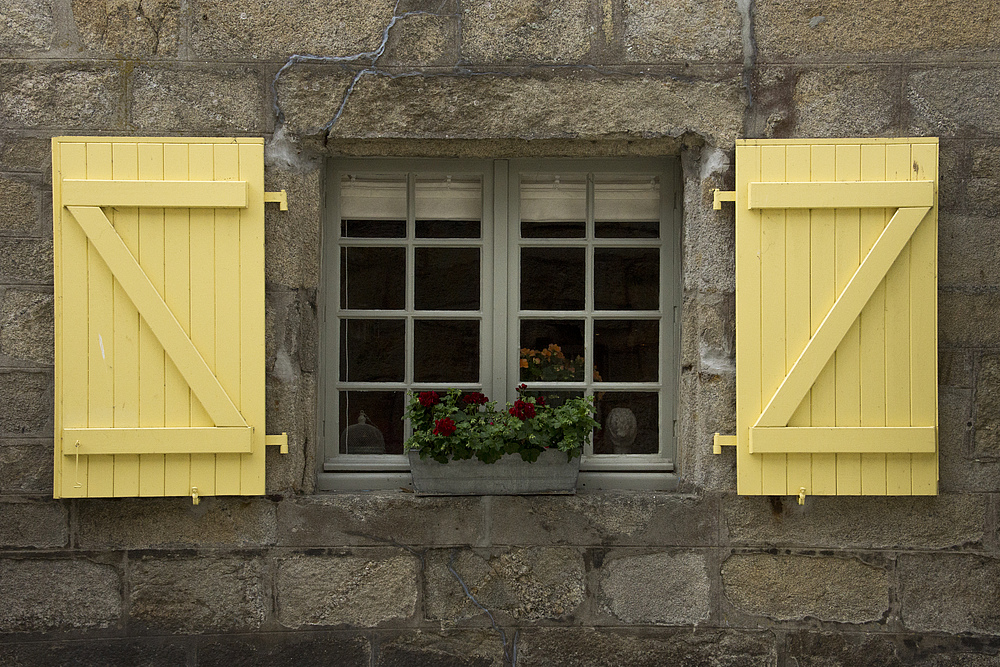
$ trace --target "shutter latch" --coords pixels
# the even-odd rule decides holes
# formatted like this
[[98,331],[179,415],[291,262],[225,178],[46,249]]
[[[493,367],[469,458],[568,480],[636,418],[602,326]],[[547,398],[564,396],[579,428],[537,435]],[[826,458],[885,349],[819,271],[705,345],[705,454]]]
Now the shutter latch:
[[288,442],[287,433],[282,433],[279,435],[265,435],[265,446],[276,446],[280,447],[280,454],[288,454]]
[[279,203],[279,209],[282,211],[288,211],[287,195],[285,190],[281,190],[276,192],[264,192],[264,203]]
[[722,206],[721,207],[722,202],[736,202],[736,191],[723,191],[719,189],[714,189],[713,192],[714,196],[713,201],[713,210],[721,210]]
[[722,435],[717,432],[714,435],[713,450],[713,454],[718,455],[722,453],[722,446],[737,446],[737,436],[733,435]]

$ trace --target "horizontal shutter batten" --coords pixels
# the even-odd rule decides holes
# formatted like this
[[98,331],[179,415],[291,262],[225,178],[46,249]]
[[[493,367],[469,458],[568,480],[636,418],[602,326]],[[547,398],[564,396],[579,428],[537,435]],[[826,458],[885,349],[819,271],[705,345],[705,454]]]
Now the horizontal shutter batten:
[[63,206],[74,206],[153,207],[158,208],[246,208],[248,201],[248,189],[246,181],[150,181],[128,180],[63,179]]
[[934,200],[934,183],[930,181],[872,181],[868,182],[751,182],[748,186],[748,209],[783,208],[788,209],[931,207]]
[[750,454],[781,453],[932,453],[936,451],[936,428],[932,426],[920,427],[766,427],[750,429]]
[[[248,427],[155,427],[125,428],[116,427],[112,428],[64,428],[63,433],[65,445],[63,456],[114,454],[203,454],[226,453],[250,453],[252,428]],[[78,441],[79,447],[74,446]]]

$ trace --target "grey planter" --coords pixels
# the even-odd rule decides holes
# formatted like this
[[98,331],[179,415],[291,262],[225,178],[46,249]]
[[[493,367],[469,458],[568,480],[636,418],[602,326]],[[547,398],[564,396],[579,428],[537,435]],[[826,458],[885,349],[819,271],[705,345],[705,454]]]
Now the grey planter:
[[428,496],[447,495],[521,495],[544,494],[575,494],[580,465],[580,456],[567,462],[565,453],[557,450],[545,450],[534,463],[525,462],[519,455],[505,455],[496,463],[486,464],[476,459],[452,461],[444,465],[430,458],[422,460],[416,451],[408,452],[415,494]]

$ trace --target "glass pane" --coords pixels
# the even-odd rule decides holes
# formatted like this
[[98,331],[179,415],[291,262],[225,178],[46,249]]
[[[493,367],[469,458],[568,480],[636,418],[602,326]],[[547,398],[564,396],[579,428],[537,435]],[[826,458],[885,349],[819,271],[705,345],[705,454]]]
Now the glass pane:
[[405,391],[340,391],[339,396],[340,427],[339,452],[343,454],[403,454],[404,435],[402,418],[405,402]]
[[525,238],[581,238],[585,237],[586,219],[586,176],[579,174],[568,175],[527,173],[522,175],[520,186],[520,202],[521,236]]
[[414,381],[419,382],[438,382],[445,383],[468,382],[478,382],[480,365],[480,323],[476,320],[416,320],[414,332]]
[[563,405],[565,401],[571,398],[578,398],[585,394],[581,391],[556,391],[534,390],[526,390],[522,393],[526,396],[530,396],[536,398],[536,403],[540,396],[545,402],[545,404],[554,407],[558,407]]
[[353,247],[341,247],[341,307],[355,309],[403,309],[405,305],[405,283],[406,255],[405,248]]
[[457,248],[445,247],[419,248],[415,248],[415,308],[419,310],[478,310],[480,306],[480,248]]
[[597,419],[602,427],[594,432],[594,454],[658,454],[658,411],[659,395],[654,392],[598,392],[596,401]]
[[529,248],[521,248],[521,267],[520,294],[521,310],[582,310],[585,305],[584,287],[585,283],[586,248]]
[[405,349],[405,321],[401,319],[352,319],[341,321],[340,360],[340,377],[342,381],[373,382],[404,381]]
[[659,248],[596,248],[594,256],[594,280],[595,310],[657,310],[659,306]]
[[415,182],[416,234],[418,238],[479,238],[481,234],[480,222],[483,208],[481,180],[478,176],[458,176],[445,175],[432,177],[420,177]]
[[595,235],[600,238],[659,238],[660,203],[660,180],[658,176],[650,174],[637,174],[622,176],[595,175],[594,198]]
[[341,177],[340,203],[341,231],[342,237],[400,238],[405,236],[405,223],[407,216],[406,198],[407,194],[406,179],[405,175],[361,174],[348,174]]
[[416,220],[416,238],[481,238],[481,224],[479,220],[464,221],[460,220]]
[[594,320],[594,380],[610,382],[656,382],[658,378],[659,361],[658,354],[658,344],[659,322],[654,320]]
[[584,342],[584,320],[522,320],[520,324],[520,380],[524,382],[583,381],[585,377]]

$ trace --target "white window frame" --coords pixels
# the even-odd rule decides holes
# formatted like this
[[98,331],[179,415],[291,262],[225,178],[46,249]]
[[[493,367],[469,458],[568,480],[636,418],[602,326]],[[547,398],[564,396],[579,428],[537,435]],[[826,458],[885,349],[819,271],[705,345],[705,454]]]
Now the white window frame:
[[[340,249],[343,244],[354,246],[406,245],[408,266],[412,266],[413,248],[429,240],[412,238],[414,175],[478,174],[482,177],[483,201],[482,234],[480,240],[430,241],[433,245],[482,246],[480,311],[443,311],[435,316],[481,318],[480,376],[482,391],[500,404],[512,399],[519,372],[519,248],[523,245],[550,245],[587,247],[588,287],[593,281],[593,247],[660,247],[660,313],[646,313],[635,319],[658,317],[660,324],[659,418],[660,453],[648,455],[594,455],[588,450],[581,463],[580,490],[633,489],[672,490],[678,485],[674,467],[676,450],[679,379],[681,228],[681,172],[678,158],[465,160],[436,159],[355,158],[331,160],[327,173],[326,220],[323,229],[323,275],[320,303],[320,365],[317,469],[319,490],[376,490],[411,486],[408,463],[404,455],[339,455],[339,389],[361,388],[339,380],[340,315],[349,314],[340,308]],[[593,178],[588,181],[587,237],[582,239],[520,239],[518,210],[520,197],[519,176],[523,172],[628,174],[657,172],[661,174],[661,238],[648,240],[593,238]],[[407,238],[340,240],[339,189],[343,173],[409,174]],[[597,319],[634,319],[634,311],[609,311],[593,317],[593,290],[586,289],[587,311],[543,313],[585,320],[586,363],[593,366],[593,322]],[[653,390],[648,384],[639,387],[634,383],[599,383],[604,390]],[[363,386],[372,390],[402,390],[404,383],[376,383]],[[374,317],[412,317],[412,311],[383,311]],[[406,368],[412,368],[412,339],[406,344]],[[412,306],[413,285],[407,273],[407,306]],[[374,311],[364,311],[363,317],[372,319]]]

